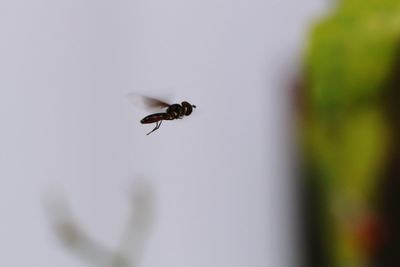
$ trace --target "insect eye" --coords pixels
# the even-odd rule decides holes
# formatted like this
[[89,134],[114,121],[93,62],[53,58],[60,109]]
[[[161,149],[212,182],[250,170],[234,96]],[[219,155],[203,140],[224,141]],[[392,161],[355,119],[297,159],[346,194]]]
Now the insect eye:
[[192,106],[187,102],[182,102],[182,105],[184,109],[184,114],[187,116],[191,114],[193,109],[192,110]]

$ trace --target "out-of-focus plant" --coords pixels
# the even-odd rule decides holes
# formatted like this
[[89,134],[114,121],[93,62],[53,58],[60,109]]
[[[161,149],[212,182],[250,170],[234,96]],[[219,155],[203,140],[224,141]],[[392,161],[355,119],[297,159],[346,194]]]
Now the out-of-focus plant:
[[398,260],[399,256],[388,255],[388,241],[398,225],[388,219],[387,212],[383,206],[385,196],[381,195],[387,180],[399,179],[400,172],[387,170],[393,165],[394,155],[398,155],[400,131],[398,126],[400,105],[399,93],[400,83],[394,78],[400,74],[400,0],[343,0],[338,3],[336,8],[332,14],[318,22],[312,30],[305,60],[304,81],[299,95],[301,114],[300,126],[307,190],[309,214],[308,223],[308,239],[311,243],[310,259],[307,266],[327,267],[332,266],[347,267],[382,266],[400,266],[400,262],[388,261],[389,258]]
[[52,198],[48,205],[48,210],[53,228],[59,239],[68,250],[84,261],[95,267],[134,267],[139,266],[145,244],[147,240],[153,222],[154,204],[154,196],[148,184],[137,182],[134,187],[131,203],[132,213],[126,227],[122,233],[121,240],[119,247],[115,249],[109,248],[97,242],[86,234],[75,220],[66,204],[64,200]]

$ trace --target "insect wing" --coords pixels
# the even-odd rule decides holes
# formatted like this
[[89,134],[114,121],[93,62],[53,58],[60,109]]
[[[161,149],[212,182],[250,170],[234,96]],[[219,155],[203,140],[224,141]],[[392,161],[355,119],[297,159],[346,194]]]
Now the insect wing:
[[161,100],[154,98],[146,96],[142,96],[142,99],[145,105],[146,106],[150,108],[165,108],[170,106],[171,105]]
[[145,109],[149,111],[156,111],[154,110],[165,108],[170,106],[171,105],[162,100],[151,97],[146,96],[134,93],[130,93],[125,96],[136,106],[138,106]]

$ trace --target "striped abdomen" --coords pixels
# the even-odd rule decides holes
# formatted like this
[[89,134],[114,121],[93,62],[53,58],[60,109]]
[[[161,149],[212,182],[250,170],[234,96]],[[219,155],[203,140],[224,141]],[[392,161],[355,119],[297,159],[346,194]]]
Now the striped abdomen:
[[140,121],[142,124],[146,124],[153,123],[163,120],[171,120],[175,119],[171,114],[165,113],[156,113],[147,116]]

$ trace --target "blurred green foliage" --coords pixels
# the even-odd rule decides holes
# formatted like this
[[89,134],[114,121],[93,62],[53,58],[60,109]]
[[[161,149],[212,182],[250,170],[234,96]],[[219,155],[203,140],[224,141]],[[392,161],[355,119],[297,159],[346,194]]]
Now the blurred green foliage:
[[359,234],[358,228],[376,215],[376,188],[384,168],[388,150],[391,143],[390,127],[387,117],[385,97],[400,42],[400,0],[347,0],[339,2],[333,13],[318,22],[312,30],[305,60],[305,86],[304,90],[305,106],[302,119],[302,133],[306,158],[314,173],[309,176],[325,194],[321,203],[327,204],[320,211],[328,222],[325,228],[328,238],[334,266],[365,266],[370,251],[365,251],[372,246],[359,243],[373,242],[373,237],[365,241]]

